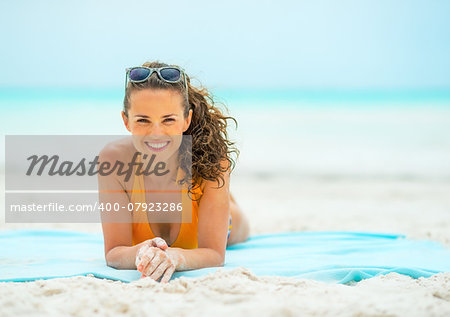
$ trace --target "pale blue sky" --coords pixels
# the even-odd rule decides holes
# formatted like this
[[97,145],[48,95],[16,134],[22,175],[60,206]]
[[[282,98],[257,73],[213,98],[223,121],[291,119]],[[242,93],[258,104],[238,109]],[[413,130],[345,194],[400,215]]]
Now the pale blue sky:
[[1,60],[0,85],[18,86],[25,85],[42,86],[119,87],[124,84],[124,67],[134,66],[153,59],[179,64],[209,88],[287,87],[323,89],[386,88],[390,89],[439,88],[450,89],[450,1],[378,1],[196,1],[10,1],[0,3]]

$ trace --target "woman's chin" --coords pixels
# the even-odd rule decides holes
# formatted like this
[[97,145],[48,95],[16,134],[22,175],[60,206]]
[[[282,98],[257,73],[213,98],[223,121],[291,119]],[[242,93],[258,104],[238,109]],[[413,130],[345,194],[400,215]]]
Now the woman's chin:
[[142,152],[142,155],[146,155],[147,160],[148,159],[152,159],[152,164],[155,166],[157,163],[162,162],[166,164],[167,165],[171,161],[170,159],[173,155],[175,151],[172,149],[168,148],[162,151],[153,151],[146,148],[144,148]]

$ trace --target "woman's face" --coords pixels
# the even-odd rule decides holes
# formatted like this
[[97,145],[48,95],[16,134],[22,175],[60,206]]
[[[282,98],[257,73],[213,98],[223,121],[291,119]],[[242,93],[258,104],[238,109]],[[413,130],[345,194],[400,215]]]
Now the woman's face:
[[180,93],[176,91],[164,89],[145,89],[132,92],[130,99],[130,106],[128,110],[128,118],[122,111],[122,116],[127,130],[132,133],[134,145],[142,154],[147,154],[150,158],[154,153],[161,160],[166,160],[174,154],[178,149],[182,140],[182,135],[188,128],[190,124],[192,116],[192,110],[189,110],[188,118],[184,118],[183,111],[183,99]]

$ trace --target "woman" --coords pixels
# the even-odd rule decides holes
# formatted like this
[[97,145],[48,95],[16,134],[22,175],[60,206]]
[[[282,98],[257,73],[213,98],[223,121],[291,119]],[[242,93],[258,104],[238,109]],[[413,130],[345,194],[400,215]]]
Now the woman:
[[[99,203],[115,203],[122,206],[132,204],[135,209],[121,223],[102,222],[107,265],[119,269],[136,269],[155,280],[169,281],[174,271],[188,270],[223,265],[226,246],[247,240],[249,233],[248,221],[229,192],[229,177],[234,164],[231,154],[238,152],[227,138],[227,120],[233,118],[224,116],[214,105],[213,99],[206,89],[199,89],[192,86],[188,77],[180,67],[156,62],[148,62],[139,67],[127,69],[124,105],[122,116],[125,126],[133,137],[109,143],[100,153],[98,160],[112,163],[116,161],[131,162],[135,153],[146,154],[138,156],[140,163],[151,163],[149,158],[166,153],[168,165],[179,167],[169,169],[167,174],[134,175],[128,179],[123,175],[99,176]],[[149,189],[168,189],[176,177],[178,182],[182,177],[188,187],[192,216],[188,222],[151,222],[140,219],[136,207],[151,201]],[[191,173],[187,173],[180,154],[181,143],[176,141],[176,136],[192,136],[192,160]]]

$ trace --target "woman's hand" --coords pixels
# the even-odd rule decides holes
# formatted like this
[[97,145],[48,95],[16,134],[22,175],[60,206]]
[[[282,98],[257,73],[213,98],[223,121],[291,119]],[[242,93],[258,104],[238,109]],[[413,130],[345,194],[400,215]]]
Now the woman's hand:
[[162,276],[161,283],[167,283],[170,279],[177,266],[177,262],[173,253],[174,252],[169,252],[167,244],[162,238],[157,237],[153,239],[145,241],[138,251],[136,257],[136,264],[137,270],[141,272],[142,274],[141,278],[146,276],[150,277],[156,281]]
[[[168,246],[165,240],[160,237],[156,237],[152,239],[149,239],[141,243],[139,248],[140,248],[146,245],[149,246],[157,247],[163,250],[165,250],[169,247]],[[139,250],[138,253],[139,255]]]

